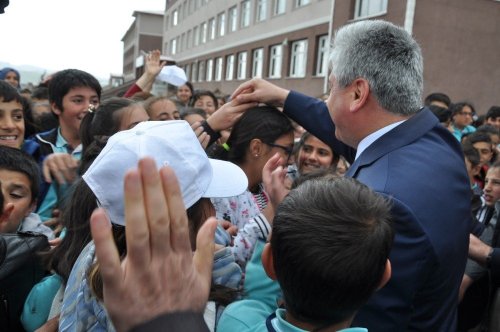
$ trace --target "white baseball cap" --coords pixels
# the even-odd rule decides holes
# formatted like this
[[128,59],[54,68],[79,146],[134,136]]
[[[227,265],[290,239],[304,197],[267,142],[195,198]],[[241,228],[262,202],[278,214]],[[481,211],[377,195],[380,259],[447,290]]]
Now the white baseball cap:
[[186,210],[202,197],[212,198],[237,196],[244,192],[248,186],[248,180],[244,172],[235,164],[221,160],[209,159],[190,126],[185,120],[176,121],[155,121],[141,122],[132,129],[119,132],[110,137],[102,151],[84,174],[83,179],[97,197],[100,206],[105,209],[112,223],[125,225],[124,208],[124,175],[130,169],[136,168],[139,160],[145,157],[150,157],[154,159],[158,168],[168,165],[174,170],[179,182]]

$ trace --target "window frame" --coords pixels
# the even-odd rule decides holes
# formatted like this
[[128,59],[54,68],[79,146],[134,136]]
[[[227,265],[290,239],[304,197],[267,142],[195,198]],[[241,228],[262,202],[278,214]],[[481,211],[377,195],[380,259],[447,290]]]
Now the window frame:
[[265,21],[267,18],[267,7],[268,3],[267,0],[256,0],[256,16],[255,21],[259,23]]
[[[276,16],[281,15],[286,13],[286,0],[274,0],[273,7],[273,16]],[[282,7],[282,12],[279,11],[281,8]],[[283,5],[281,6],[280,5],[281,3]]]
[[[379,16],[387,13],[388,0],[356,0],[355,4],[354,19],[362,19],[366,18]],[[380,10],[373,10],[371,6],[376,7],[378,3]],[[362,11],[367,13],[361,13]]]
[[257,48],[252,51],[252,78],[256,77],[260,77],[261,78],[263,74],[264,54],[264,48]]
[[205,81],[207,82],[211,82],[213,79],[213,69],[214,62],[213,58],[211,58],[206,61],[206,68]]
[[251,4],[250,0],[245,0],[240,3],[241,11],[240,28],[245,28],[250,26],[251,18]]
[[[302,78],[306,77],[307,71],[307,61],[308,43],[308,39],[300,39],[302,40],[297,40],[291,43],[290,56],[290,66],[289,77],[294,78]],[[303,50],[296,50],[295,45],[304,45]]]
[[223,57],[217,57],[215,60],[215,75],[214,80],[218,82],[221,81],[222,81],[223,75]]
[[239,80],[245,80],[247,77],[247,66],[248,56],[247,51],[243,51],[238,53],[237,66],[237,74],[236,79]]
[[225,17],[226,13],[224,12],[217,14],[217,33],[218,37],[223,37],[226,33],[226,26]]
[[[269,57],[269,70],[268,77],[274,79],[279,79],[282,77],[283,59],[283,45],[281,44],[275,44],[277,45],[272,45],[270,46]],[[274,53],[273,50],[278,50],[279,48],[279,52]],[[277,72],[277,74],[273,73]],[[276,67],[278,68],[273,68]]]
[[228,9],[228,21],[229,25],[228,28],[228,32],[234,32],[238,30],[238,8],[236,5]]
[[235,56],[234,54],[230,54],[226,56],[226,67],[225,80],[228,81],[232,81],[234,78],[234,68]]
[[317,40],[317,49],[316,68],[315,75],[321,77],[326,77],[328,74],[328,64],[329,52],[328,35],[320,35]]

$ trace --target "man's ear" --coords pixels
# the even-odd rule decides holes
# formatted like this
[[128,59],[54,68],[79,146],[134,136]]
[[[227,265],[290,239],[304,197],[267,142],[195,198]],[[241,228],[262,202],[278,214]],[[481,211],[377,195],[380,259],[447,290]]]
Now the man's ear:
[[58,107],[54,101],[53,103],[52,101],[51,106],[53,113],[59,116],[62,112]]
[[350,105],[350,112],[356,112],[365,105],[368,99],[370,92],[370,87],[368,82],[366,79],[358,78],[351,83],[350,87],[352,95],[352,99]]
[[261,256],[261,260],[265,271],[269,278],[273,280],[277,280],[275,271],[271,247],[270,243],[266,243]]
[[390,259],[387,259],[385,269],[381,279],[378,287],[377,290],[380,289],[385,286],[388,281],[390,280],[392,272],[391,264],[389,260]]
[[0,215],[0,224],[3,223],[7,222],[10,216],[14,209],[14,204],[12,203],[7,203],[4,207],[2,212]]

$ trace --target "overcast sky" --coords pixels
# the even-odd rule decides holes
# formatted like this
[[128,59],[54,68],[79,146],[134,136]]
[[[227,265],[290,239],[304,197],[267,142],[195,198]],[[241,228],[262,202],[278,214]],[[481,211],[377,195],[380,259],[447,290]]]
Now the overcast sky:
[[103,78],[108,78],[110,73],[122,74],[123,45],[121,39],[133,21],[132,14],[134,10],[164,10],[166,0],[10,0],[10,4],[0,16],[0,62],[8,62],[14,67],[24,65],[31,65],[51,70],[75,68],[87,71],[96,76]]

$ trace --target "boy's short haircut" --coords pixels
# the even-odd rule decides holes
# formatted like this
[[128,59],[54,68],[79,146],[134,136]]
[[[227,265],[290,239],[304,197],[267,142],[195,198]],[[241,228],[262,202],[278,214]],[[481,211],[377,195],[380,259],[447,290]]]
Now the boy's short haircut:
[[431,105],[432,102],[435,101],[441,102],[448,106],[448,108],[451,104],[451,100],[448,95],[444,94],[445,93],[435,92],[437,93],[432,93],[428,95],[425,99],[424,104],[427,106]]
[[48,89],[50,104],[55,103],[58,108],[63,112],[63,107],[62,102],[64,97],[71,89],[81,87],[88,87],[96,91],[99,99],[101,98],[101,93],[102,89],[100,84],[96,78],[87,72],[76,69],[67,69],[58,72],[51,78]]
[[43,99],[49,99],[48,88],[44,86],[37,86],[33,91],[30,98],[38,100]]
[[196,114],[202,116],[205,120],[207,117],[206,113],[203,109],[199,108],[189,107],[184,107],[180,113],[181,120],[182,119],[183,119],[187,116]]
[[441,107],[436,105],[429,105],[428,107],[432,112],[439,120],[439,122],[447,122],[451,120],[452,115],[450,110],[446,108]]
[[476,132],[478,131],[468,134],[466,140],[472,145],[476,143],[481,142],[491,143],[491,137],[488,133],[482,132]]
[[31,202],[35,201],[38,197],[40,185],[40,174],[39,167],[31,156],[21,150],[15,148],[4,146],[0,146],[0,170],[5,170],[22,173],[29,179],[31,192]]
[[462,144],[462,150],[465,158],[470,162],[471,166],[475,167],[480,165],[480,155],[478,151],[474,148],[470,142],[466,141]]
[[289,194],[278,207],[273,224],[271,247],[276,275],[284,296],[286,309],[298,320],[319,326],[327,326],[344,321],[352,316],[371,296],[379,286],[386,267],[394,235],[390,222],[390,202],[353,178],[340,177],[327,179],[313,179],[303,183],[293,190]]
[[8,103],[8,102],[15,101],[21,104],[22,104],[23,100],[23,97],[19,94],[17,90],[7,82],[6,81],[0,80],[0,101]]
[[493,118],[491,119],[495,119],[499,117],[500,117],[500,106],[491,106],[489,110],[487,111],[486,115],[486,119]]
[[490,124],[483,124],[477,128],[476,132],[487,133],[485,134],[496,135],[500,135],[500,131],[497,127]]

